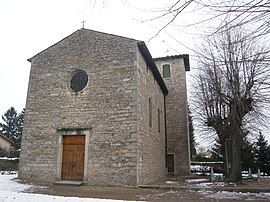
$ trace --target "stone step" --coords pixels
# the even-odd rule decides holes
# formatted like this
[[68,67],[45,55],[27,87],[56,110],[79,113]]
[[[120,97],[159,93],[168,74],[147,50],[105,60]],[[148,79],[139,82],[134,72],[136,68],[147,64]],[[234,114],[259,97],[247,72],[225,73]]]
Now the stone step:
[[57,185],[64,185],[77,186],[81,186],[83,183],[83,181],[74,181],[66,180],[62,180],[60,181],[55,181],[54,184]]

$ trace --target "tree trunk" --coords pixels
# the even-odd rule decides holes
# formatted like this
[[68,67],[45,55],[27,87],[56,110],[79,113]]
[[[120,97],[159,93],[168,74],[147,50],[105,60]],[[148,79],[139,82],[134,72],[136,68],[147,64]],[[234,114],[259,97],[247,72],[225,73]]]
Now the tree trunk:
[[233,134],[233,137],[231,143],[231,149],[232,147],[231,156],[231,169],[228,178],[229,181],[234,182],[240,181],[242,180],[241,167],[241,143],[240,139],[241,135],[239,134]]
[[228,152],[229,148],[228,147],[228,139],[224,139],[226,140],[222,142],[222,147],[223,163],[223,173],[226,178],[228,178],[229,174],[229,170],[230,166],[229,165],[229,161],[228,156],[229,158]]
[[225,139],[223,147],[224,149],[224,161],[223,159],[224,167],[224,174],[226,179],[231,182],[235,182],[240,181],[242,180],[241,167],[241,130],[235,130],[230,134],[230,138]]

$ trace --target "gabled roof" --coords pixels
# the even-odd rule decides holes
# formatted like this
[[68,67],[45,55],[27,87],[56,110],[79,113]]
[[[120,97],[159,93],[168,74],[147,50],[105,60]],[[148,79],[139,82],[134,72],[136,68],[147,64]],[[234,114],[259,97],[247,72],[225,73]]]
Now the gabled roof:
[[188,54],[181,54],[179,55],[166,56],[164,57],[153,58],[154,61],[165,60],[165,61],[167,60],[174,59],[178,59],[182,58],[184,59],[184,63],[185,69],[186,71],[190,71],[190,67],[189,56]]
[[118,37],[125,39],[131,40],[133,41],[137,41],[137,40],[130,38],[116,35],[102,32],[89,29],[82,28],[77,30],[71,34],[67,36],[61,40],[52,45],[36,54],[30,58],[26,60],[30,62],[31,62],[32,59],[41,53],[53,47],[59,43],[63,41],[71,36],[76,33],[79,32],[85,31],[90,32],[88,31],[97,33],[111,36]]
[[12,144],[13,142],[13,141],[1,134],[0,133],[0,138],[4,139]]

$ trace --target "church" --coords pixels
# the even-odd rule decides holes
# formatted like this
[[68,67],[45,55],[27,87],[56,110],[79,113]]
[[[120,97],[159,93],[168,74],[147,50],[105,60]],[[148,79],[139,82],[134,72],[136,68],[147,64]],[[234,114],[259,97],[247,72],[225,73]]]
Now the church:
[[130,38],[100,32],[82,28],[30,58],[31,67],[26,105],[19,166],[19,178],[30,181],[37,181],[47,183],[83,183],[91,185],[114,186],[136,186],[153,182],[167,175],[186,175],[190,173],[187,94],[186,85],[186,71],[190,71],[189,58],[187,54],[153,58],[144,42]]

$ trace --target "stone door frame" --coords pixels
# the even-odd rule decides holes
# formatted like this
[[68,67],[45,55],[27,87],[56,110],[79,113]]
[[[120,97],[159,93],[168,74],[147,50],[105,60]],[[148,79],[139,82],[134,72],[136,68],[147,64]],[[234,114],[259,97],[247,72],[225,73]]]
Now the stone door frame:
[[85,147],[84,166],[84,171],[83,182],[86,183],[88,182],[88,158],[89,142],[89,138],[91,130],[92,129],[79,128],[75,128],[73,129],[58,129],[56,133],[57,139],[57,154],[56,173],[56,181],[61,181],[62,167],[63,148],[63,136],[70,135],[85,135]]

